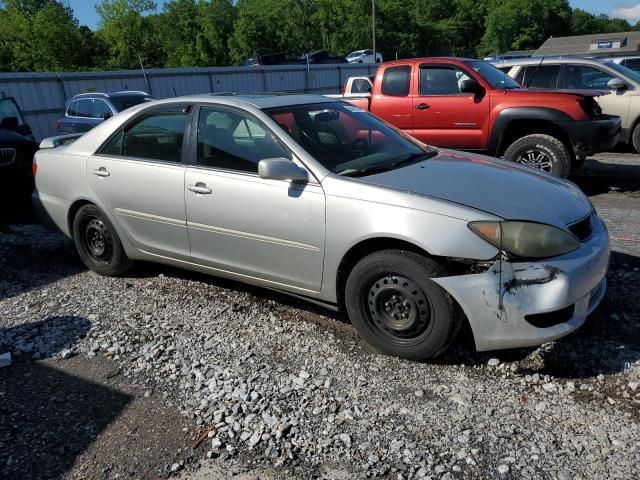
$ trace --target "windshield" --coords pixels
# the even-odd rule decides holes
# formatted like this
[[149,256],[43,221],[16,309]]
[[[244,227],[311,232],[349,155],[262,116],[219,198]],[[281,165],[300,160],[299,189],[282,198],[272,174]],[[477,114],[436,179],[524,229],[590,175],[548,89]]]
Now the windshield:
[[10,117],[14,117],[18,120],[18,125],[22,125],[23,121],[19,111],[15,102],[12,98],[0,98],[0,121],[6,118]]
[[472,68],[479,75],[495,89],[506,88],[520,88],[520,85],[508,75],[489,63],[482,61],[469,61],[465,63]]
[[626,67],[621,65],[614,62],[604,62],[605,65],[614,70],[615,70],[629,79],[637,83],[640,83],[640,74]]
[[126,109],[142,103],[153,101],[154,99],[153,97],[146,95],[128,95],[124,96],[113,96],[109,99],[119,113],[120,112]]
[[413,162],[421,161],[437,153],[434,149],[425,145],[358,107],[342,102],[281,107],[265,110],[270,117],[313,157],[326,168],[336,174],[348,176],[363,176],[397,168]]
[[361,55],[362,53],[363,52],[355,51],[357,52],[353,52],[346,56],[348,57],[345,58],[353,58]]

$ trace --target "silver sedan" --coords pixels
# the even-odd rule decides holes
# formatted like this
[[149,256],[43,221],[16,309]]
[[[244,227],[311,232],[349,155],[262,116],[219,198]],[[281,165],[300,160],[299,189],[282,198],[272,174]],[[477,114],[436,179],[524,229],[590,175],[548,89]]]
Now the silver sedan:
[[444,351],[467,321],[478,350],[531,346],[557,339],[578,328],[604,296],[609,255],[608,231],[583,193],[573,184],[530,169],[483,156],[433,149],[355,106],[318,96],[227,96],[201,95],[154,102],[134,107],[110,119],[78,139],[56,137],[44,140],[35,158],[36,189],[33,201],[44,216],[74,241],[85,266],[102,275],[121,275],[137,260],[154,261],[235,279],[274,289],[345,311],[361,335],[379,351],[412,359],[429,359]]

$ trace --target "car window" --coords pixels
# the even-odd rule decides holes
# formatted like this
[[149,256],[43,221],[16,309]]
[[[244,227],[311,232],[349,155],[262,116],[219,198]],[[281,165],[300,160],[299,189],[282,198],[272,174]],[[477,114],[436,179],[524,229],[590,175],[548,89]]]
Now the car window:
[[123,95],[119,96],[111,96],[110,100],[118,113],[126,109],[139,104],[149,102],[154,100],[154,98],[150,96],[146,95]]
[[419,87],[420,95],[456,95],[461,93],[460,88],[461,83],[465,80],[469,80],[470,76],[461,69],[456,67],[429,66],[420,68],[420,78]]
[[10,117],[14,117],[18,120],[18,124],[22,124],[23,122],[20,114],[14,101],[10,98],[0,99],[0,120]]
[[93,103],[93,107],[92,118],[104,118],[105,115],[112,115],[112,112],[108,104],[104,100],[98,99],[94,99]]
[[626,59],[623,64],[623,66],[635,71],[639,71],[640,69],[640,59]]
[[93,103],[92,99],[82,99],[77,101],[77,104],[75,112],[75,116],[85,118],[91,118],[93,113]]
[[70,101],[67,111],[67,116],[69,116],[73,117],[77,116],[77,109],[78,101],[72,101],[71,103]]
[[401,97],[409,95],[410,84],[411,66],[400,66],[398,67],[392,67],[385,70],[382,83],[382,94],[384,95]]
[[100,152],[106,155],[132,157],[177,163],[181,162],[182,147],[186,123],[189,115],[185,111],[177,112],[159,112],[150,114],[135,120],[110,140]]
[[565,66],[563,75],[565,88],[582,89],[608,89],[607,84],[614,76],[600,69],[594,67],[583,65],[571,65],[569,64]]
[[363,110],[355,106],[339,102],[290,106],[266,110],[273,120],[313,157],[327,169],[337,174],[356,176],[377,169],[391,169],[400,163],[417,160],[428,154],[428,148],[392,126]]
[[245,115],[234,111],[210,107],[203,107],[200,111],[198,122],[197,143],[197,165],[246,172],[257,173],[259,160],[270,158],[291,158],[290,154],[281,146],[271,133],[256,121]]
[[527,67],[524,76],[523,86],[538,88],[557,88],[558,77],[560,69],[560,65],[532,65]]

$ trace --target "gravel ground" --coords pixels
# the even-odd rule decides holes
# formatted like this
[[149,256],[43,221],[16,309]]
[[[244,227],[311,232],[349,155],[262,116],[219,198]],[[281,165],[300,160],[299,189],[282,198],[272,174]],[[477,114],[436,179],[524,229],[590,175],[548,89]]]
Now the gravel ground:
[[[194,454],[175,461],[174,456],[156,460],[156,470],[132,475],[126,465],[114,464],[113,457],[93,460],[104,478],[153,478],[159,472],[193,478],[231,474],[246,478],[365,478],[556,478],[561,479],[636,478],[640,463],[640,309],[637,304],[640,258],[636,243],[615,240],[607,297],[582,329],[567,338],[536,348],[478,354],[462,340],[434,364],[418,363],[387,357],[371,351],[359,338],[349,323],[337,315],[269,291],[165,267],[140,264],[125,278],[102,278],[83,269],[68,239],[33,224],[12,224],[0,229],[0,352],[12,351],[16,364],[2,369],[0,380],[10,382],[15,365],[55,362],[59,369],[74,361],[109,360],[129,384],[137,385],[158,401],[168,400],[195,430],[212,432]],[[590,160],[574,180],[589,193],[614,233],[640,237],[637,181],[619,189],[618,168],[630,168],[637,173],[640,163],[633,160],[615,168],[616,156]],[[1,447],[9,448],[5,426],[0,426],[0,478],[12,469]],[[76,466],[69,466],[65,475],[82,477]],[[149,421],[163,423],[166,417],[150,416]],[[0,382],[0,400],[8,388]]]

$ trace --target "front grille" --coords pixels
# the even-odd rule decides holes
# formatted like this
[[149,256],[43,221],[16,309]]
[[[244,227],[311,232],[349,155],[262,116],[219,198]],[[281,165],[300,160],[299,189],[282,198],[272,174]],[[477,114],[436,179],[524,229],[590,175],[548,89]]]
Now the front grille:
[[540,314],[525,315],[525,320],[537,328],[548,328],[568,321],[574,316],[575,303],[569,306],[559,310]]
[[16,154],[16,149],[12,148],[0,148],[0,165],[8,165],[12,164],[15,160]]
[[579,221],[572,224],[568,227],[571,232],[577,237],[579,241],[583,241],[590,237],[593,230],[592,214]]

